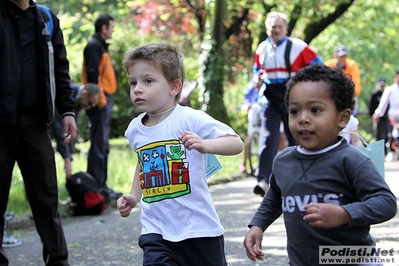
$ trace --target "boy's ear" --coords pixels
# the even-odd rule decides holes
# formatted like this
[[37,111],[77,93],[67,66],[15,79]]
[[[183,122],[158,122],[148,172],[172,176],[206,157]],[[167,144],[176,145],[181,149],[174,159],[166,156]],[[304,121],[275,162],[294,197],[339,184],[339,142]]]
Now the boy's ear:
[[79,99],[81,99],[83,95],[84,96],[88,96],[88,91],[85,89],[84,88],[81,92],[80,97],[79,95]]
[[345,128],[349,121],[352,114],[352,110],[349,108],[347,108],[340,112],[339,118],[338,125],[341,129]]
[[171,88],[170,92],[172,96],[175,96],[179,94],[182,88],[182,84],[183,86],[182,80],[178,79],[174,80],[171,84],[172,85]]

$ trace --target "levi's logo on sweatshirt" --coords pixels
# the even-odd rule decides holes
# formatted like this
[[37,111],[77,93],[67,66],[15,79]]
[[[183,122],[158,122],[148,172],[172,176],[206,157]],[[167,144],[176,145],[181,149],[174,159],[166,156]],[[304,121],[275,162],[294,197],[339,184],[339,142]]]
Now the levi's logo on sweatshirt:
[[340,194],[340,195],[334,193],[330,193],[324,195],[320,193],[319,194],[299,196],[300,195],[292,196],[288,196],[282,197],[282,211],[284,212],[288,212],[292,213],[293,212],[297,209],[302,212],[305,211],[303,207],[308,204],[311,203],[329,203],[337,205],[341,205],[338,199],[344,195]]

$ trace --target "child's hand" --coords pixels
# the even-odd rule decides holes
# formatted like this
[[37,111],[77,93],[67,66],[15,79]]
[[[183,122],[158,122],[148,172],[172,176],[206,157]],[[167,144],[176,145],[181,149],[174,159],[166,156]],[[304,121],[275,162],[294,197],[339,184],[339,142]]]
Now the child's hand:
[[118,199],[116,203],[118,210],[120,213],[121,217],[128,217],[133,209],[137,204],[138,203],[136,198],[133,195],[129,194],[130,195],[125,195]]
[[351,220],[351,217],[343,207],[334,204],[324,203],[311,203],[304,206],[304,208],[306,211],[306,215],[303,217],[304,221],[308,221],[310,226],[317,227],[335,227],[349,224]]
[[207,153],[208,149],[209,151],[207,144],[206,146],[206,142],[196,134],[192,132],[188,131],[185,131],[179,138],[179,140],[181,140],[186,149],[190,150],[195,149],[200,152],[203,153]]
[[256,261],[256,259],[262,260],[264,256],[264,254],[261,249],[261,244],[263,236],[263,230],[260,228],[256,226],[252,226],[250,230],[245,237],[244,241],[244,245],[246,249],[246,253],[249,259],[253,260],[251,261]]

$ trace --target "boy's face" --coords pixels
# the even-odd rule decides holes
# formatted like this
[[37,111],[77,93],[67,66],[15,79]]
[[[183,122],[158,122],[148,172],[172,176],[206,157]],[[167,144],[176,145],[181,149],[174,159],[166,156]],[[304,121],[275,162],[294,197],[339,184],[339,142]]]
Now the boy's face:
[[130,89],[130,97],[133,103],[140,111],[148,113],[150,116],[158,114],[174,106],[176,101],[175,97],[179,92],[181,88],[181,82],[179,89],[174,82],[171,84],[165,77],[162,71],[153,64],[143,60],[141,60],[128,68]]
[[84,89],[83,90],[80,97],[77,101],[78,107],[79,108],[91,109],[91,108],[96,106],[99,102],[101,97],[100,93],[98,93],[91,97],[88,97],[88,91]]
[[328,85],[324,82],[299,82],[293,86],[290,92],[288,104],[289,122],[289,127],[293,136],[302,147],[310,151],[317,151],[332,145],[338,141],[338,135],[341,129],[345,127],[349,120],[351,112],[349,108],[339,112],[333,100],[328,93]]

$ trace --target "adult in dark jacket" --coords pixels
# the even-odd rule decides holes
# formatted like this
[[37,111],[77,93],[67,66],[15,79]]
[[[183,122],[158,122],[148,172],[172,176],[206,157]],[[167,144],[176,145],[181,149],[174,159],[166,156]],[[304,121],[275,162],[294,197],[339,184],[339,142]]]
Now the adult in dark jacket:
[[[69,63],[66,57],[66,51],[57,17],[51,12],[54,27],[51,39],[46,23],[49,19],[44,11],[38,7],[33,0],[1,0],[0,6],[0,144],[0,245],[3,238],[4,216],[7,206],[13,170],[16,161],[22,173],[25,185],[26,195],[30,205],[37,230],[40,236],[43,247],[42,255],[46,265],[68,265],[68,253],[58,208],[58,193],[54,151],[48,133],[48,128],[54,117],[55,106],[63,116],[64,132],[67,136],[66,143],[73,141],[76,135],[76,126],[74,116],[74,102],[71,97],[69,70]],[[8,265],[8,259],[0,246],[0,265]]]
[[117,82],[115,73],[108,50],[108,45],[105,40],[112,39],[112,35],[114,26],[114,19],[108,14],[102,14],[95,20],[95,33],[90,40],[84,50],[84,58],[82,74],[83,84],[90,83],[98,84],[101,91],[101,99],[97,106],[87,111],[90,122],[90,138],[91,144],[88,156],[87,172],[91,174],[98,182],[104,191],[112,198],[122,195],[121,193],[116,193],[106,185],[108,175],[107,171],[108,157],[110,149],[109,144],[110,132],[112,117],[112,101],[113,95],[117,89]]

